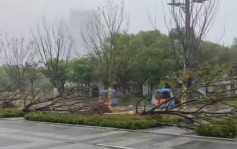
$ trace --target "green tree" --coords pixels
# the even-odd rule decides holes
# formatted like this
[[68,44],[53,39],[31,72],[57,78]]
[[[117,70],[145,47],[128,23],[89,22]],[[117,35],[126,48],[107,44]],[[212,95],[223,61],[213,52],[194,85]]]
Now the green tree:
[[104,7],[99,7],[98,10],[94,13],[96,14],[91,17],[92,18],[86,25],[83,32],[82,33],[82,37],[85,45],[91,56],[93,56],[96,61],[99,62],[99,68],[103,70],[99,72],[103,72],[105,77],[104,76],[105,80],[103,80],[106,86],[111,89],[114,81],[115,80],[114,75],[115,77],[115,66],[117,62],[118,41],[122,33],[126,32],[128,24],[128,19],[126,14],[124,10],[124,5],[122,2],[121,5],[115,3],[111,1],[108,1]]
[[11,81],[7,75],[3,67],[0,67],[0,90],[4,90],[6,88],[10,85],[11,85],[12,82]]
[[73,59],[68,62],[68,78],[70,81],[78,84],[78,89],[79,87],[79,85],[84,85],[82,84],[90,85],[92,82],[94,71],[94,66],[93,66],[91,61],[87,58],[75,58],[77,59]]
[[47,67],[43,67],[39,68],[39,70],[43,75],[47,77],[55,88],[57,88],[59,95],[62,95],[65,89],[65,85],[67,78],[67,62],[63,60],[52,59],[54,60],[52,61],[50,61],[45,64],[46,66]]
[[40,75],[39,79],[36,80],[35,85],[37,89],[37,91],[40,91],[47,92],[53,88],[54,87],[49,79],[41,73],[39,73],[39,77]]
[[169,40],[168,36],[167,36],[156,31],[147,31],[145,32],[141,32],[135,35],[124,34],[120,36],[119,40],[118,49],[119,49],[116,68],[117,82],[120,86],[125,87],[134,84],[138,85],[140,89],[147,80],[152,87],[153,87],[159,83],[161,78],[168,74],[170,71],[174,71],[176,69],[176,65],[175,61],[172,57]]
[[40,79],[40,73],[37,68],[38,67],[38,63],[34,63],[30,64],[26,64],[26,76],[29,81],[30,85],[30,92],[33,99],[33,101],[35,97],[36,83],[37,80]]

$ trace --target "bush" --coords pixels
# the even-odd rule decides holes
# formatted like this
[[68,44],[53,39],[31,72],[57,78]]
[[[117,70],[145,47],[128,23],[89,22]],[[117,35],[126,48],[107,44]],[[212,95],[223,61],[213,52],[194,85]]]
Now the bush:
[[173,115],[162,115],[160,121],[163,123],[177,123],[185,121],[184,120],[184,118],[179,116]]
[[134,129],[132,130],[139,129],[143,129],[155,127],[159,125],[158,121],[154,120],[150,117],[134,115],[118,115],[120,116],[114,115],[96,115],[92,116],[78,115],[68,114],[48,113],[44,113],[41,112],[37,113],[30,113],[26,115],[25,114],[25,119],[35,121],[42,121],[58,123],[74,124],[87,125],[93,126],[110,127],[128,129]]
[[23,114],[22,110],[14,109],[3,109],[5,110],[0,110],[0,118],[4,118],[15,117],[23,117],[24,116],[24,112]]
[[203,136],[216,137],[233,138],[236,136],[236,129],[235,125],[231,124],[233,123],[227,122],[221,122],[223,123],[219,123],[213,124],[215,123],[210,123],[205,125],[201,125],[196,128],[196,130],[197,134]]
[[237,118],[233,118],[229,121],[233,124],[232,125],[236,126],[235,127],[236,132],[235,130],[236,136],[237,134]]

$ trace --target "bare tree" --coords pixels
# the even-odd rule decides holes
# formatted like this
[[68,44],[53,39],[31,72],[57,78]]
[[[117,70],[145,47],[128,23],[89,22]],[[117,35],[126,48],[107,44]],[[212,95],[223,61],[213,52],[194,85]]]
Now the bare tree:
[[44,75],[49,78],[49,79],[53,85],[58,91],[60,95],[62,95],[64,91],[64,87],[66,79],[65,78],[65,70],[71,51],[73,42],[72,39],[69,29],[66,22],[62,19],[51,25],[49,25],[43,20],[41,24],[36,26],[38,27],[37,28],[35,32],[32,31],[32,35],[37,49],[40,61],[43,63],[45,69],[44,70]]
[[168,0],[169,9],[170,15],[164,14],[165,22],[167,26],[169,33],[172,45],[172,49],[174,50],[174,56],[175,58],[183,69],[191,69],[198,57],[199,52],[202,41],[212,25],[219,7],[219,0]]
[[[171,43],[171,48],[173,51],[173,55],[175,60],[182,70],[179,79],[182,80],[187,75],[185,70],[190,70],[194,68],[198,61],[199,53],[200,55],[201,44],[205,36],[210,29],[213,23],[214,23],[215,17],[219,7],[219,0],[166,0],[162,1],[163,9],[168,7],[169,14],[168,15],[165,9],[164,10],[164,19],[168,30]],[[192,86],[193,79],[191,75],[184,80],[183,81],[183,86],[181,90],[183,92]],[[187,95],[183,94],[181,101],[184,102],[188,99]],[[167,2],[168,5],[163,4]],[[155,27],[157,30],[156,24]]]
[[91,18],[85,26],[83,26],[83,32],[81,33],[86,50],[87,49],[89,53],[92,57],[96,58],[99,63],[99,67],[103,70],[100,71],[104,72],[105,80],[105,84],[108,88],[110,91],[114,79],[116,59],[117,57],[117,53],[118,49],[117,48],[118,40],[121,34],[127,32],[128,23],[129,21],[128,17],[124,11],[124,5],[122,2],[121,5],[120,5],[110,1],[111,2],[107,2],[107,5],[103,7],[99,7],[97,11],[94,11],[93,16],[92,14]]
[[35,51],[35,47],[33,42],[29,42],[27,43],[24,38],[14,39],[9,40],[6,38],[1,41],[0,59],[0,63],[1,63],[5,71],[9,77],[12,81],[18,91],[24,87],[24,81],[26,74],[27,69],[27,65],[31,64],[33,62],[34,58]]
[[40,77],[40,74],[38,70],[38,63],[34,62],[30,64],[27,64],[26,67],[26,72],[27,70],[26,76],[29,81],[30,85],[30,93],[32,94],[30,94],[32,98],[33,101],[35,97],[35,89],[36,91],[35,85],[36,79],[37,81]]

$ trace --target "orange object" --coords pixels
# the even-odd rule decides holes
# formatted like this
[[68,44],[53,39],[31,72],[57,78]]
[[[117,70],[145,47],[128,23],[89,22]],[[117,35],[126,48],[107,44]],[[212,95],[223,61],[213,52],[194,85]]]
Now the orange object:
[[101,98],[100,100],[99,98],[99,103],[104,104],[105,104],[109,101],[108,100],[107,98]]
[[167,101],[165,100],[167,99],[154,99],[154,103],[155,105],[159,105]]

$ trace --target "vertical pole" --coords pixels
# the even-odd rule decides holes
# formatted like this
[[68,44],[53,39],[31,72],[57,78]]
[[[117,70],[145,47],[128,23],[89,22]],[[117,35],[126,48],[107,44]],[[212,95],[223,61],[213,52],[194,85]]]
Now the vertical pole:
[[191,26],[190,28],[191,20],[191,16],[190,12],[191,14],[190,9],[190,0],[185,0],[185,25],[186,23],[185,28],[188,36],[190,32],[190,30]]
[[[190,0],[185,0],[185,27],[186,37],[187,39],[189,35],[190,37],[191,25],[190,27],[191,23],[190,4]],[[186,82],[187,84],[186,79],[183,83],[182,89],[183,95],[181,99],[181,103],[183,103],[187,102],[187,89]],[[184,72],[183,71],[184,75],[183,73],[184,76],[187,69],[187,64],[185,60],[183,68]],[[186,108],[186,105],[183,107]],[[187,48],[189,48],[188,46]]]
[[[185,28],[186,36],[185,34],[186,38],[189,38],[191,30],[191,16],[190,7],[191,3],[190,0],[185,0],[185,12],[184,10],[185,14]],[[186,70],[188,66],[187,65],[186,60],[185,59],[184,65],[183,67],[185,67],[182,69]],[[189,48],[188,46],[187,48]]]

